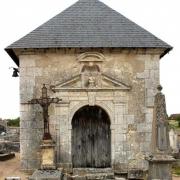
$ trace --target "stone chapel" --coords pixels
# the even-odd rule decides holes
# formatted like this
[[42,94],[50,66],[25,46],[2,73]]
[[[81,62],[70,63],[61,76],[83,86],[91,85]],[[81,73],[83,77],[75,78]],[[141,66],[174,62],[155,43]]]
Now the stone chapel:
[[159,83],[159,60],[170,51],[172,47],[152,34],[98,0],[80,0],[65,10],[5,49],[18,67],[20,74],[20,118],[21,166],[22,170],[31,171],[40,167],[40,144],[42,139],[43,131],[42,108],[37,104],[32,105],[28,103],[31,99],[40,97],[43,84],[48,88],[48,96],[63,99],[57,104],[51,104],[48,111],[49,115],[50,131],[52,137],[56,145],[56,163],[58,167],[62,167],[71,172],[75,168],[111,168],[113,171],[126,172],[130,169],[148,170],[148,164],[144,157],[151,152],[151,141],[154,99]]

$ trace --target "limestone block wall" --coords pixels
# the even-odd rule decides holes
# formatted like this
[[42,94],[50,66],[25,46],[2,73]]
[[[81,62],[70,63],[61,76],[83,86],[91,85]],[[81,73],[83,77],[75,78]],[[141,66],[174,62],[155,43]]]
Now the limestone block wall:
[[[34,50],[27,50],[19,52],[20,66],[20,88],[21,110],[21,128],[20,132],[21,150],[21,168],[27,170],[32,170],[40,166],[40,147],[43,131],[43,126],[42,111],[40,105],[29,105],[27,102],[33,98],[39,98],[41,95],[41,90],[42,84],[47,84],[49,96],[62,98],[62,102],[58,104],[52,104],[49,109],[50,129],[53,139],[56,143],[56,161],[59,166],[72,167],[71,146],[72,127],[71,123],[73,116],[78,109],[90,103],[101,107],[106,111],[110,118],[111,124],[111,163],[113,168],[122,170],[133,167],[147,169],[147,164],[143,157],[150,151],[152,126],[154,96],[156,88],[159,83],[159,56],[160,52],[152,50],[127,50],[118,49],[114,50],[110,49],[59,49],[42,51]],[[81,74],[82,62],[78,61],[78,57],[83,53],[92,51],[103,55],[104,59],[102,62],[97,62],[100,68],[100,72],[112,78],[112,88],[106,89],[101,89],[93,92],[89,92],[85,90],[61,90],[54,92],[50,90],[50,87],[67,81],[80,74]],[[132,88],[129,90],[118,90],[114,88],[113,79],[117,80],[123,84],[129,85]],[[72,84],[66,84],[67,88],[76,86]],[[82,85],[79,80],[76,85]],[[95,57],[87,57],[92,59]]]

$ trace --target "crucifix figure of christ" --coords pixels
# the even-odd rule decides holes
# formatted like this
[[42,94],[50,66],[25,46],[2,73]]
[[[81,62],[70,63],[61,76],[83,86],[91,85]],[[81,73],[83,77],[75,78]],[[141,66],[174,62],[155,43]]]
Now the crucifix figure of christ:
[[49,121],[48,108],[51,103],[59,103],[57,102],[62,101],[62,99],[56,98],[49,98],[47,94],[47,89],[45,85],[46,84],[43,84],[42,91],[42,97],[38,99],[33,99],[30,101],[28,102],[31,104],[38,104],[42,107],[43,111],[44,127],[44,129],[43,140],[47,140],[52,139],[50,134],[49,127]]

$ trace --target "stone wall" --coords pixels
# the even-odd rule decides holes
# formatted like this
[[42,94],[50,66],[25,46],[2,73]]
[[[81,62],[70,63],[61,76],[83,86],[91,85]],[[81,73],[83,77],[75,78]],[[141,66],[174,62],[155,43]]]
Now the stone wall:
[[[21,110],[21,133],[20,137],[21,143],[21,165],[22,169],[29,170],[40,167],[40,147],[43,131],[42,111],[40,105],[30,105],[26,103],[33,98],[39,98],[41,95],[42,84],[46,84],[49,90],[49,96],[62,98],[62,102],[56,105],[52,104],[49,109],[50,121],[50,130],[53,138],[56,143],[56,161],[60,166],[71,167],[71,135],[72,129],[71,122],[73,116],[78,109],[86,105],[95,105],[99,106],[105,110],[109,116],[111,121],[111,160],[112,166],[116,169],[124,171],[128,168],[139,168],[147,169],[147,164],[143,157],[150,151],[153,113],[154,97],[156,92],[156,88],[159,83],[159,57],[161,50],[150,49],[150,50],[141,49],[135,50],[123,49],[65,49],[59,50],[58,49],[39,51],[37,50],[16,52],[20,54],[20,88]],[[93,88],[87,87],[85,81],[88,75],[96,72],[85,74],[82,69],[88,66],[91,72],[91,67],[96,67],[95,65],[99,66]]]
[[11,127],[7,126],[7,122],[6,121],[4,128],[5,126],[4,132],[6,133],[0,134],[0,152],[19,152],[20,148],[20,128],[18,127]]
[[0,117],[0,136],[1,138],[1,133],[5,134],[4,133],[6,132],[7,124],[7,123],[4,119],[3,121]]
[[6,130],[6,134],[5,139],[6,140],[13,142],[20,142],[20,128],[18,127],[10,127],[8,126]]

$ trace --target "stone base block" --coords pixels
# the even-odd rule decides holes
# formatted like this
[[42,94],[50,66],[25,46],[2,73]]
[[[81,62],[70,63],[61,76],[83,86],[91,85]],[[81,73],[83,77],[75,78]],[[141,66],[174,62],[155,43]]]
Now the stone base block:
[[41,169],[43,169],[48,170],[46,169],[52,170],[56,169],[55,162],[55,149],[54,151],[55,146],[54,142],[51,140],[43,140],[43,144],[41,146],[42,159],[40,160],[42,161],[41,164]]
[[80,175],[84,174],[83,175],[87,174],[91,174],[104,173],[113,173],[112,168],[73,168],[73,174],[75,175],[79,175],[82,174]]
[[137,179],[140,180],[144,180],[145,178],[145,172],[143,170],[137,169],[132,169],[128,170],[128,179],[133,179],[133,180]]
[[73,170],[72,163],[58,163],[57,166],[59,170],[63,169],[63,172],[70,174],[74,173],[73,172]]
[[172,180],[172,174],[171,172],[172,164],[175,160],[172,156],[165,154],[156,154],[148,158],[149,163],[149,167],[148,180],[157,179],[168,180]]
[[33,169],[20,169],[21,172],[29,176],[30,175],[32,175],[35,170]]
[[30,178],[29,176],[29,180],[62,180],[62,173],[58,170],[36,170]]
[[103,173],[96,173],[94,174],[80,175],[71,176],[71,179],[74,180],[110,180],[115,179],[114,176],[114,174],[107,173],[109,174]]
[[71,178],[75,180],[96,180],[101,179],[101,180],[105,179],[107,180],[114,179],[114,171],[113,173],[112,168],[73,168],[73,176]]

